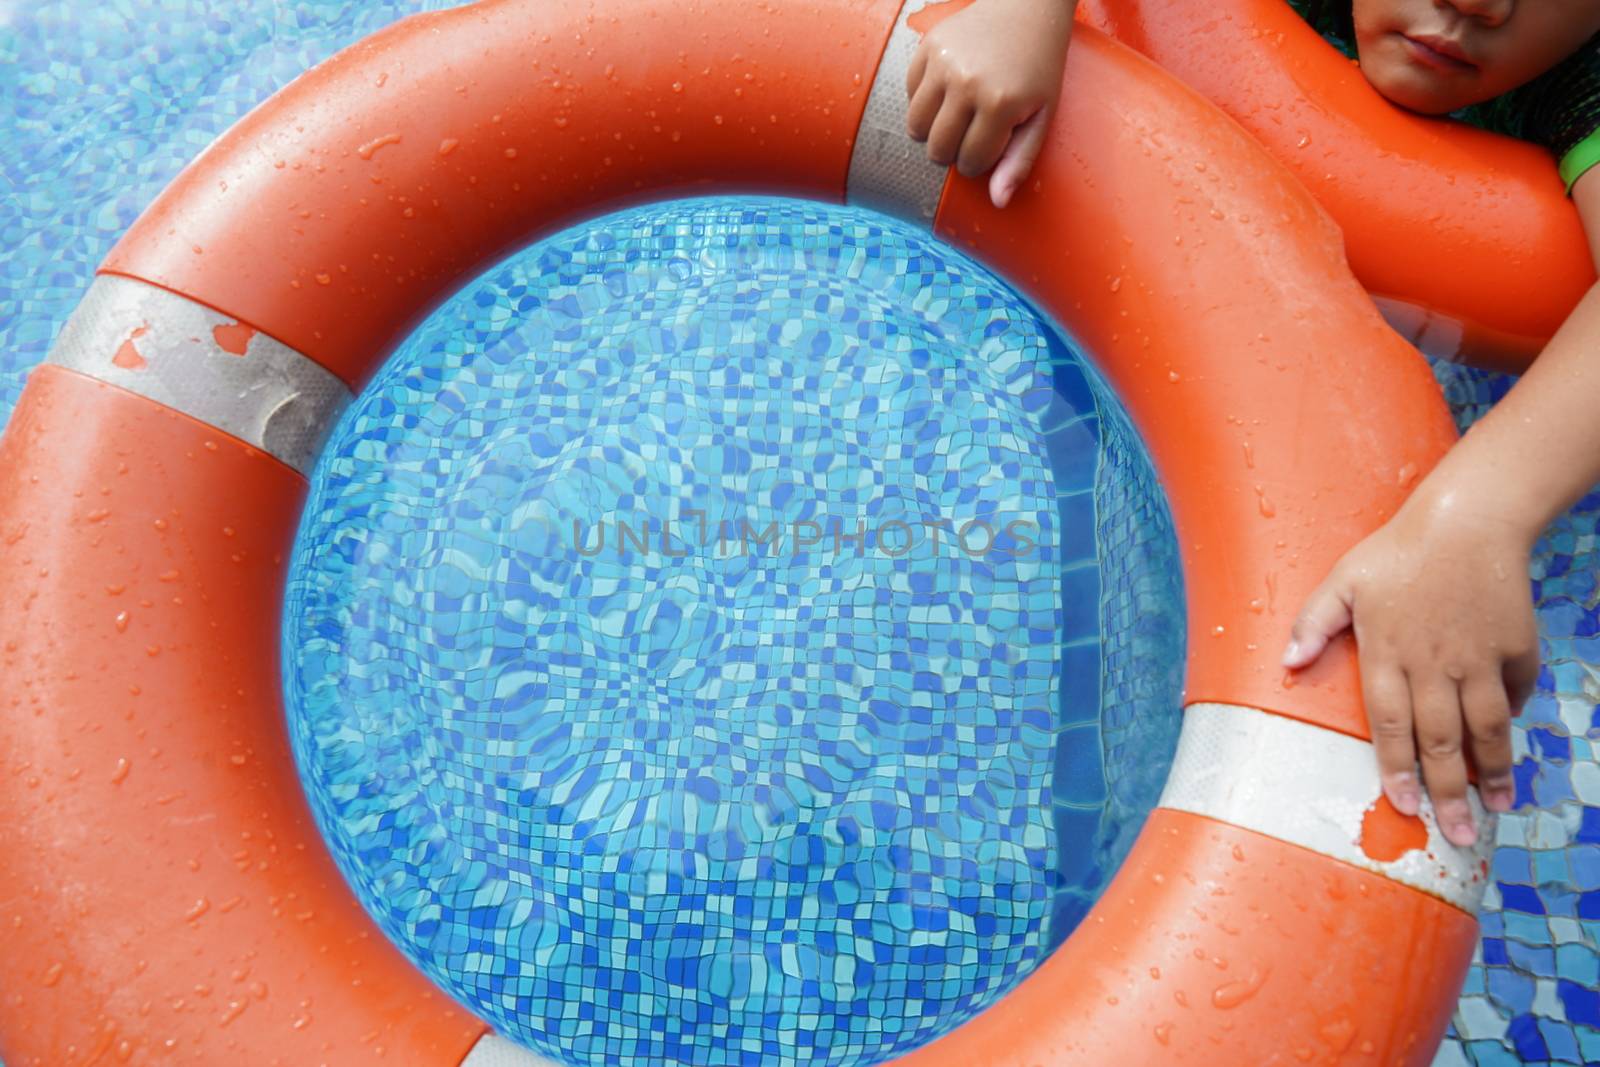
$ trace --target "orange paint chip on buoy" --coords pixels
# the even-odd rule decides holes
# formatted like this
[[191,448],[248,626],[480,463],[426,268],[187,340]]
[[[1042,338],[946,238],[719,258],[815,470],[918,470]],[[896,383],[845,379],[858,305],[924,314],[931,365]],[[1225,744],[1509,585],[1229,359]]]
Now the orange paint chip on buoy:
[[247,354],[249,344],[257,332],[254,328],[243,323],[216,325],[212,330],[213,338],[219,348],[228,353],[241,357]]
[[1381,862],[1392,862],[1412,851],[1425,850],[1428,845],[1427,827],[1419,816],[1402,814],[1394,807],[1385,794],[1381,794],[1363,814],[1359,844],[1362,850],[1368,857]]
[[135,339],[142,337],[148,332],[148,325],[143,325],[133,330],[127,339],[122,342],[113,355],[112,362],[117,367],[128,370],[144,370],[147,366],[147,361],[134,344]]

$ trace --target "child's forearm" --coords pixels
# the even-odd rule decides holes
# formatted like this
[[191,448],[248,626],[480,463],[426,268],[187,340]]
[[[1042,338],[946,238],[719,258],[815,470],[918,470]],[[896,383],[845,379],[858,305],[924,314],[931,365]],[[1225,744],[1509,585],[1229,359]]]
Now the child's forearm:
[[[1462,440],[1420,485],[1405,507],[1423,507],[1449,517],[1485,520],[1503,525],[1529,550],[1545,527],[1600,480],[1600,344],[1600,286],[1599,282],[1586,293],[1520,381]],[[1582,219],[1595,260],[1600,263],[1600,168],[1595,168],[1576,181],[1571,195]]]
[[1505,523],[1529,548],[1547,525],[1600,480],[1600,285],[1591,288],[1516,386],[1468,432],[1420,485],[1406,507],[1423,506],[1467,519]]

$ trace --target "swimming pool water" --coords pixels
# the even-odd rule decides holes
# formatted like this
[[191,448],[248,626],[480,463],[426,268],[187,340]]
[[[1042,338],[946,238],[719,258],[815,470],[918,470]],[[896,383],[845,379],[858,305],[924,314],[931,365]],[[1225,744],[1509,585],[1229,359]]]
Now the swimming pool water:
[[460,295],[401,350],[343,421],[314,477],[285,607],[285,676],[296,752],[324,834],[367,907],[422,967],[510,1036],[578,1064],[876,1063],[957,1025],[1008,990],[1067,934],[1106,883],[1158,793],[1175,743],[1182,655],[1181,587],[1169,519],[1147,460],[1115,402],[1084,363],[984,269],[906,225],[867,211],[743,197],[670,203],[613,216],[544,241]]
[[[450,0],[279,0],[271,5],[241,0],[0,0],[0,288],[0,423],[115,238],[190,158],[251,106],[332,51],[411,11],[454,6]],[[1546,659],[1537,694],[1515,727],[1518,809],[1500,818],[1494,882],[1480,915],[1484,936],[1439,1066],[1600,1062],[1600,761],[1593,746],[1600,737],[1600,607],[1595,588],[1600,496],[1591,495],[1551,526],[1537,548],[1531,574]],[[1508,380],[1439,364],[1435,366],[1460,424],[1467,425],[1506,389]],[[0,961],[0,995],[9,981]],[[1123,579],[1106,573],[1108,588]]]

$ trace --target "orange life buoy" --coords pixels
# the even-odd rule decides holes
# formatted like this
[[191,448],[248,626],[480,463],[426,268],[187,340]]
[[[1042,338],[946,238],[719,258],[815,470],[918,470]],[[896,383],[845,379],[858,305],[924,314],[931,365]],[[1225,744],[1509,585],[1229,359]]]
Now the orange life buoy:
[[1078,16],[1164,66],[1240,122],[1294,172],[1333,215],[1345,235],[1347,255],[1356,274],[1402,334],[1433,352],[1497,369],[1519,372],[1540,350],[1596,278],[1583,228],[1547,152],[1533,145],[1453,122],[1411,114],[1386,102],[1349,60],[1319,38],[1284,0],[1223,0],[1201,5],[1182,0],[1082,0]]
[[[0,776],[0,952],[19,980],[0,992],[0,1053],[12,1067],[138,1062],[486,1067],[535,1063],[437,993],[371,926],[320,844],[290,759],[276,672],[277,605],[308,469],[334,416],[405,332],[461,282],[507,252],[576,218],[675,192],[759,191],[865,204],[921,221],[1002,273],[1080,340],[1126,401],[1169,491],[1181,540],[1191,633],[1184,733],[1168,789],[1118,878],[1065,946],[990,1010],[900,1062],[954,1066],[1318,1062],[1428,1063],[1471,956],[1484,856],[1446,844],[1429,815],[1405,820],[1382,805],[1348,640],[1295,680],[1276,661],[1293,611],[1345,549],[1384,520],[1454,437],[1428,370],[1379,315],[1344,263],[1339,232],[1317,202],[1238,125],[1153,64],[1088,28],[1078,31],[1061,110],[1030,187],[999,213],[977,183],[950,178],[905,137],[903,75],[916,38],[894,0],[767,5],[484,2],[401,21],[303,76],[227,132],[176,180],[121,241],[22,397],[0,446],[0,666],[9,681],[0,745],[15,772]],[[558,65],[564,91],[528,74],[536,61]]]

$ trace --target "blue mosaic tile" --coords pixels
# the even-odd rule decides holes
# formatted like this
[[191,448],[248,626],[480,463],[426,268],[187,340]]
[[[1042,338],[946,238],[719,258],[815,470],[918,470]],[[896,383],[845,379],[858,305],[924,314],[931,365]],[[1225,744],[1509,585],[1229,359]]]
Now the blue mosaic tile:
[[1533,880],[1530,855],[1526,849],[1509,846],[1498,848],[1492,857],[1491,870],[1492,875],[1499,883],[1514,883],[1531,886]]
[[1558,981],[1557,988],[1568,1019],[1573,1022],[1593,1027],[1600,1027],[1600,991],[1596,990],[1592,977],[1587,983],[1562,979]]
[[1566,854],[1566,858],[1571,874],[1571,885],[1581,891],[1586,891],[1600,889],[1600,846],[1583,845],[1579,844],[1570,848]]
[[1532,1006],[1535,989],[1534,981],[1531,976],[1509,967],[1494,967],[1487,970],[1487,982],[1488,994],[1492,1002],[1507,1012],[1525,1012]]
[[1509,1046],[1483,1041],[1470,1043],[1466,1046],[1469,1060],[1475,1067],[1522,1067],[1526,1062]]
[[1586,1065],[1600,1063],[1600,1028],[1580,1026],[1574,1028],[1579,1046],[1580,1054]]
[[1543,1041],[1547,1056],[1554,1062],[1578,1063],[1580,1054],[1575,1034],[1571,1026],[1547,1017],[1536,1019],[1538,1032]]
[[1553,947],[1527,945],[1519,941],[1509,941],[1507,945],[1507,953],[1511,966],[1522,975],[1530,975],[1542,977],[1554,977],[1556,972],[1556,961]]
[[[1581,988],[1593,989],[1600,988],[1600,957],[1593,948],[1571,943],[1559,945],[1556,950],[1557,975]],[[1578,1021],[1569,1011],[1569,1018]]]

